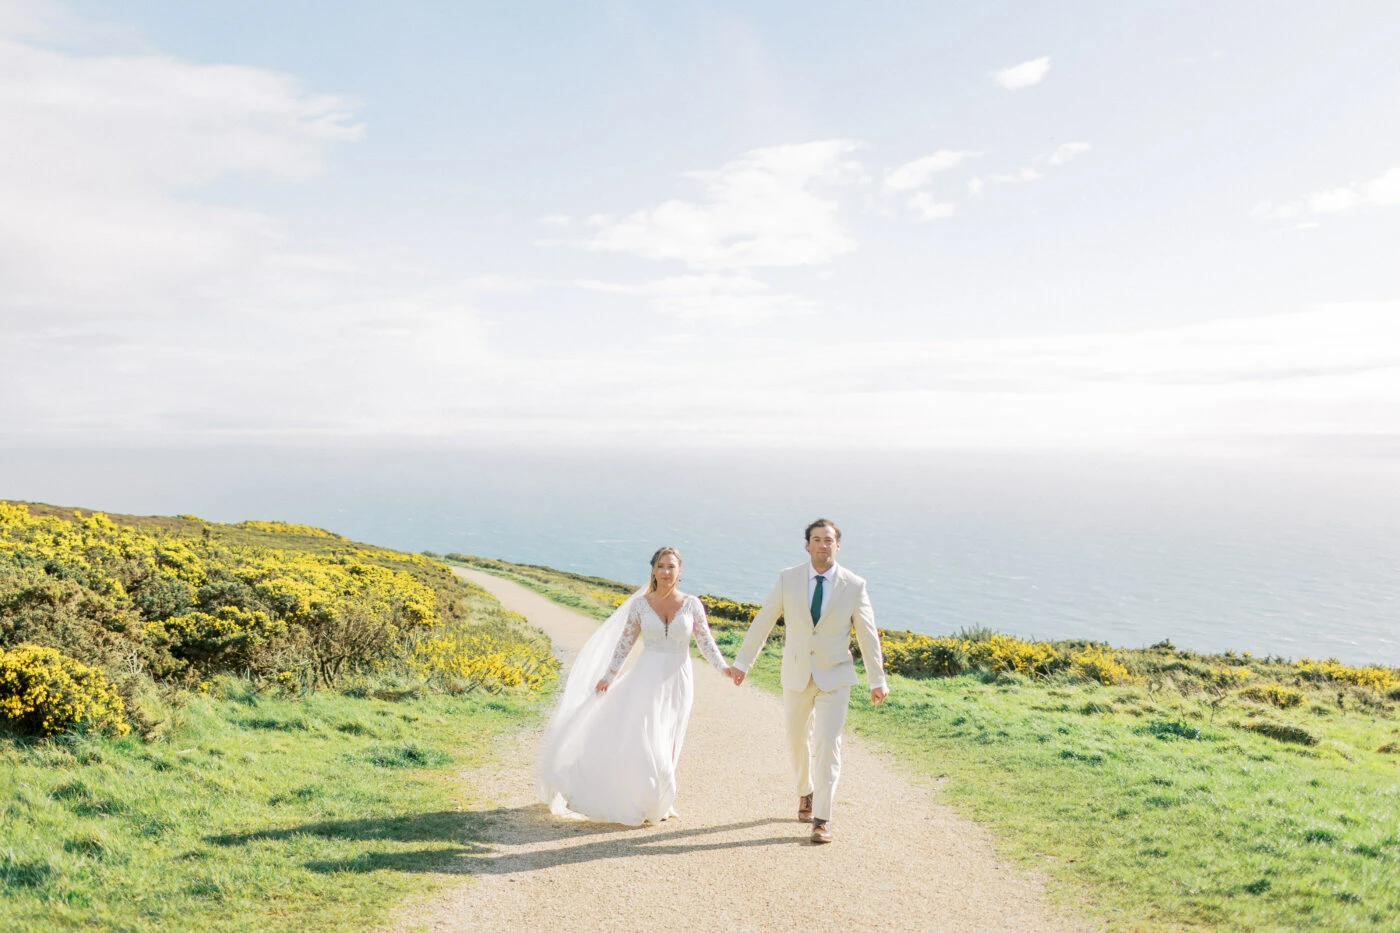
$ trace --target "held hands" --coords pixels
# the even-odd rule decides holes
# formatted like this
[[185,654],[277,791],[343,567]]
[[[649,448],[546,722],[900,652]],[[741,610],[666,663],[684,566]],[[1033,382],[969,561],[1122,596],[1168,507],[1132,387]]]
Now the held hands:
[[871,702],[874,706],[878,706],[882,704],[889,694],[888,689],[883,687],[875,687],[871,688],[870,695]]
[[606,693],[609,688],[609,683],[607,679],[603,679],[598,681],[595,687],[595,692],[599,694]]
[[731,679],[736,687],[741,685],[745,678],[745,672],[736,667],[730,666],[725,671],[723,675]]

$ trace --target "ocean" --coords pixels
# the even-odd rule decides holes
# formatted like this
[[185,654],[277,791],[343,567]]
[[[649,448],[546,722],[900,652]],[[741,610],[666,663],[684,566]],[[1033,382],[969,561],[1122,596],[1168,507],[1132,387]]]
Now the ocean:
[[678,547],[685,558],[682,589],[761,602],[781,568],[805,561],[801,530],[818,515],[835,520],[844,532],[840,562],[866,578],[880,626],[936,634],[980,626],[1035,639],[1080,638],[1137,648],[1169,638],[1178,648],[1400,665],[1400,464],[1393,460],[1206,460],[1023,453],[704,451],[596,452],[336,444],[147,449],[7,446],[0,452],[0,497],[139,514],[193,514],[216,521],[271,519],[323,526],[350,538],[411,551],[458,552],[550,566],[632,582],[644,581],[651,552],[662,544]]

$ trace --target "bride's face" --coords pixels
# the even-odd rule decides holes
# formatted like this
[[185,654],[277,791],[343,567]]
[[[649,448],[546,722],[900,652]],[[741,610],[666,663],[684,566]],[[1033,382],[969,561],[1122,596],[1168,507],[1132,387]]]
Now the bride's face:
[[675,587],[679,579],[681,571],[681,564],[674,554],[666,554],[661,557],[653,567],[653,574],[658,590],[666,591]]

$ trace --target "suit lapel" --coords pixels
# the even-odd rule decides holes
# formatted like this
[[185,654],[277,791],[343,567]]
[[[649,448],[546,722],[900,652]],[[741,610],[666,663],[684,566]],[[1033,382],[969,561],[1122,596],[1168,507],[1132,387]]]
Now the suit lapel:
[[[804,567],[803,582],[802,591],[807,609],[806,615],[811,619],[811,595],[810,591],[811,583],[810,567]],[[814,618],[811,623],[814,631],[819,620]]]
[[805,566],[792,568],[793,576],[791,581],[792,593],[799,605],[806,605],[807,607],[802,614],[810,618],[810,606],[806,598],[807,570]]
[[838,565],[830,593],[824,596],[821,619],[824,620],[833,610],[847,585],[845,573]]

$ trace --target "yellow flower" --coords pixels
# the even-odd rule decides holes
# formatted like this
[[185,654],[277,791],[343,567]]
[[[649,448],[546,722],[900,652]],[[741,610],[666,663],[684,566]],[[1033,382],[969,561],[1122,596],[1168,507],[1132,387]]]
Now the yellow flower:
[[10,720],[10,726],[20,732],[49,735],[75,728],[105,729],[119,736],[130,731],[125,719],[125,704],[102,672],[63,655],[55,649],[23,644],[13,650],[0,651],[0,717]]

